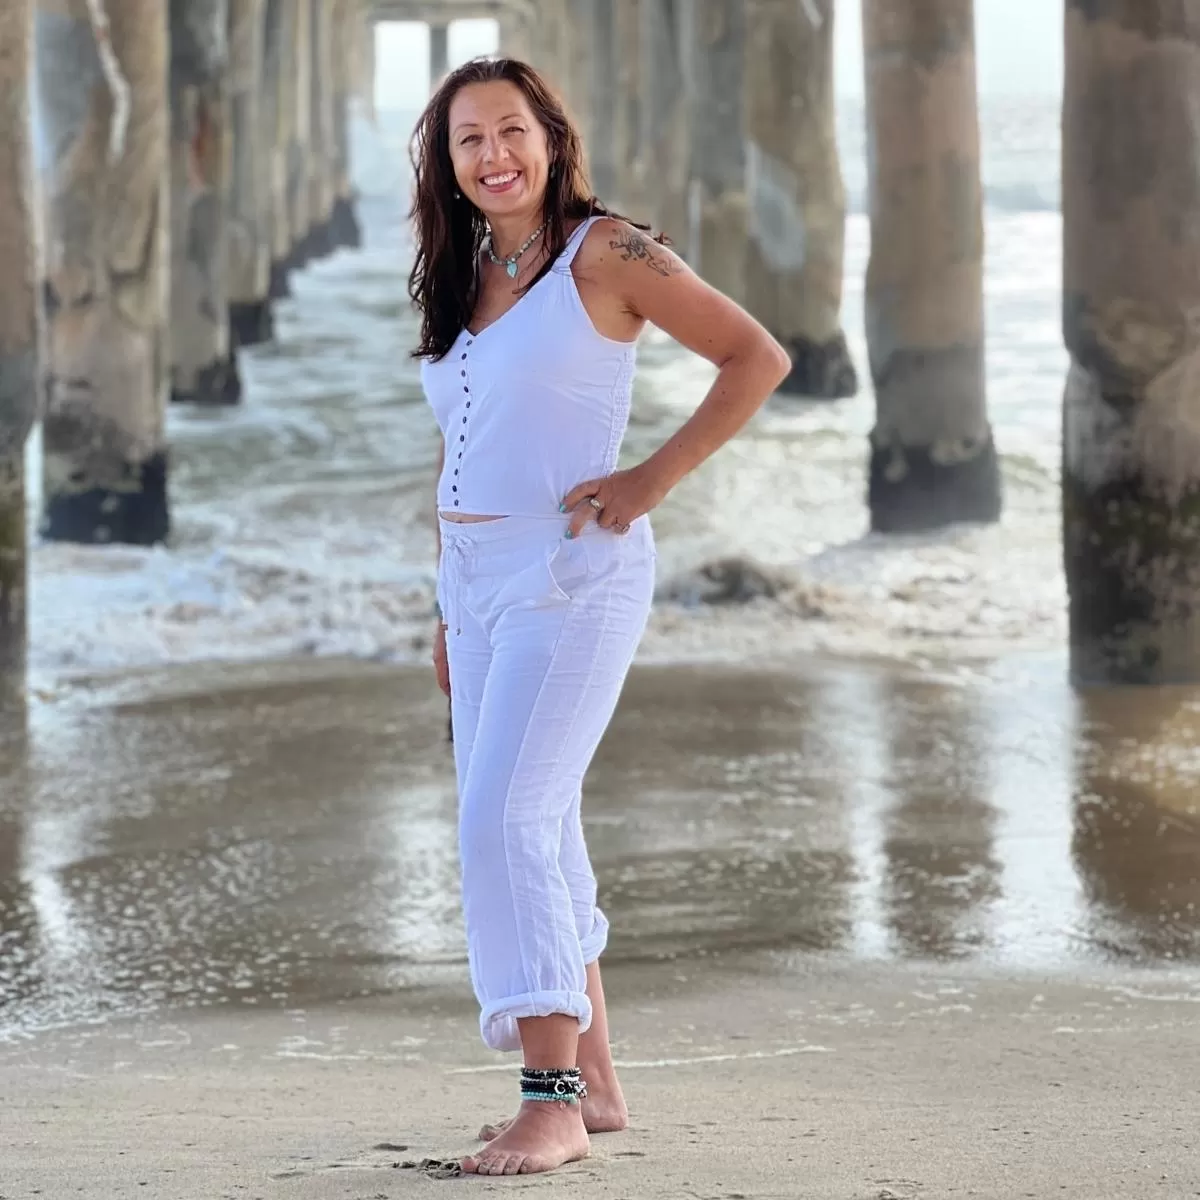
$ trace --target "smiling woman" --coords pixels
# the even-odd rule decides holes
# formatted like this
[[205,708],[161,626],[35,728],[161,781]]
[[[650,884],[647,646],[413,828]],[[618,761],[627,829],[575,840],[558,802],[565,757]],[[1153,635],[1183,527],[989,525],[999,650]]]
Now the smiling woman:
[[[736,434],[791,367],[787,354],[743,310],[695,276],[663,242],[606,209],[589,186],[580,139],[558,100],[533,68],[510,58],[470,62],[447,77],[418,123],[414,142],[416,259],[408,289],[421,314],[422,383],[444,439],[438,482],[440,608],[434,657],[439,685],[450,696],[460,803],[460,853],[469,961],[487,1045],[524,1054],[520,1111],[513,1121],[483,1131],[491,1144],[463,1168],[485,1174],[545,1171],[588,1154],[588,1134],[625,1127],[627,1113],[612,1062],[598,961],[608,935],[584,841],[580,813],[582,780],[614,710],[646,622],[654,588],[655,551],[648,514],[680,479]],[[710,393],[676,436],[636,468],[615,469],[628,420],[638,337],[649,321],[720,368]]]

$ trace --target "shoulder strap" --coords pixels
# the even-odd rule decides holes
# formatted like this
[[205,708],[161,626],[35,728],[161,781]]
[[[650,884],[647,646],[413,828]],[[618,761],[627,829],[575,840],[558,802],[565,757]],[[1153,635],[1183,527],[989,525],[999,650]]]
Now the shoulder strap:
[[572,233],[568,239],[561,256],[560,260],[563,265],[569,267],[584,241],[588,230],[594,223],[603,218],[603,213],[584,219]]

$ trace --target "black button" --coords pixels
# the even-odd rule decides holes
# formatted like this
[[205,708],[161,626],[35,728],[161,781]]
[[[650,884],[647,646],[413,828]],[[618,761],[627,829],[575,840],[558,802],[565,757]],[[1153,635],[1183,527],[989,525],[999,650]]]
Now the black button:
[[459,505],[459,501],[457,499],[454,501],[454,505],[457,506]]
[[456,485],[452,485],[452,492],[457,493],[457,487]]
[[[460,435],[460,442],[464,442],[465,441],[465,437],[464,435]],[[461,452],[459,456],[460,458],[461,456]]]
[[[457,457],[460,459],[462,458],[462,453],[460,450]],[[461,437],[459,441],[463,440]]]
[[466,374],[465,370],[460,371],[461,377],[465,378]]
[[469,339],[466,344],[467,346],[471,346],[473,343],[473,339]]
[[459,475],[459,469],[455,469],[454,471],[454,475],[457,476]]
[[465,352],[461,355],[461,360],[464,361],[468,358]]
[[465,385],[464,384],[463,389],[464,393],[469,393],[469,387]]
[[469,409],[471,405],[471,401],[467,401],[465,405],[465,407]]
[[463,424],[467,423],[467,417],[464,416],[462,419]]

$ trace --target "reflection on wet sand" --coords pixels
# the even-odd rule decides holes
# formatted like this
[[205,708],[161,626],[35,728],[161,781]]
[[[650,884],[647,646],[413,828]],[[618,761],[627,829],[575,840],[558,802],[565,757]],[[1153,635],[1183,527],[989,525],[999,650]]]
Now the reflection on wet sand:
[[1087,896],[1088,923],[1092,938],[1114,956],[1136,960],[1200,959],[1200,696],[1194,688],[1088,690],[1079,696],[1086,732],[1079,744],[1072,853]]
[[979,697],[968,690],[889,679],[881,681],[879,703],[890,716],[883,733],[889,771],[884,785],[893,800],[882,816],[883,831],[882,852],[885,858],[884,922],[905,957],[964,958],[989,947],[988,910],[1001,894],[1000,865],[995,852],[995,833],[999,817],[989,786],[990,753],[985,714],[980,712]]
[[[610,962],[750,954],[773,970],[808,956],[939,960],[990,968],[1082,971],[1111,962],[1200,962],[1200,820],[1196,811],[1198,697],[1162,692],[1071,694],[1051,667],[1031,678],[921,675],[870,663],[809,663],[786,674],[683,667],[637,668],[597,761],[585,803],[585,827],[612,927]],[[15,1030],[133,1010],[224,1002],[302,1005],[435,983],[465,984],[465,955],[458,908],[455,806],[442,703],[424,670],[302,661],[237,667],[209,666],[90,681],[20,709],[6,705],[0,742],[0,1030]]]

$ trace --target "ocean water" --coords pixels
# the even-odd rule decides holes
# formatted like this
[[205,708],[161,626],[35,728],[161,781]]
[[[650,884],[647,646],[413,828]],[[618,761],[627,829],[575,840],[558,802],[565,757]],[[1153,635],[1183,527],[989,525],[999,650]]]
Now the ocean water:
[[[176,661],[335,654],[399,662],[427,658],[435,586],[431,501],[436,430],[420,393],[416,364],[408,356],[416,331],[404,286],[412,250],[404,214],[407,198],[406,140],[415,114],[383,113],[376,127],[359,121],[354,142],[366,247],[316,263],[294,279],[294,296],[277,307],[278,341],[243,354],[246,402],[234,411],[170,410],[174,534],[168,548],[35,546],[31,586],[31,666],[42,678]],[[827,652],[966,664],[1011,655],[1062,653],[1065,631],[1058,511],[1059,408],[1066,363],[1059,323],[1061,221],[1058,210],[1058,109],[1052,102],[996,98],[984,102],[989,406],[1005,474],[1005,516],[997,527],[957,527],[928,536],[869,536],[865,502],[867,439],[873,415],[863,331],[862,283],[869,251],[861,107],[847,103],[841,112],[844,169],[850,198],[844,324],[864,384],[857,398],[837,403],[772,400],[735,440],[678,488],[653,517],[660,547],[660,597],[641,653],[645,660],[757,660]],[[701,399],[714,371],[655,330],[643,339],[626,460],[635,461],[667,438]],[[729,562],[760,572],[771,594],[743,605],[713,603]],[[31,476],[36,476],[37,436],[29,448]]]

